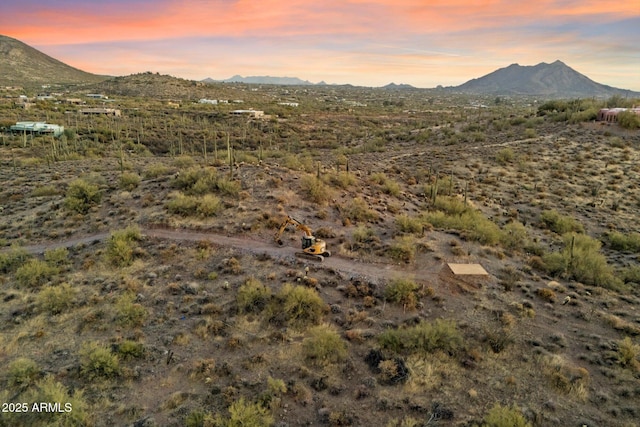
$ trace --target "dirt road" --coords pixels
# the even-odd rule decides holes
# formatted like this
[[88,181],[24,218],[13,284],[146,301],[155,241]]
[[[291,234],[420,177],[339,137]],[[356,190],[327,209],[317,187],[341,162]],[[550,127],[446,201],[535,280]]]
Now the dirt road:
[[[287,259],[294,260],[323,269],[332,270],[339,273],[344,277],[359,277],[374,283],[378,283],[398,277],[423,280],[438,273],[442,265],[440,262],[425,263],[408,265],[363,262],[338,255],[327,258],[322,262],[298,259],[295,254],[299,249],[289,246],[279,247],[270,241],[233,236],[210,232],[157,228],[141,228],[141,233],[145,238],[150,239],[194,242],[207,241],[221,247],[230,247],[243,252],[253,254],[266,254],[275,259]],[[90,235],[72,236],[68,239],[23,246],[22,248],[32,254],[41,254],[48,250],[63,247],[69,248],[81,244],[88,245],[104,241],[110,236],[110,232],[102,232]]]

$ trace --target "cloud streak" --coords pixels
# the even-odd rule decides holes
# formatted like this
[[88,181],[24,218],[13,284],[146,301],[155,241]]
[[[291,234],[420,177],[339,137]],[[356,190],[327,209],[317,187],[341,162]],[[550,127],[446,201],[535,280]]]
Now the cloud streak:
[[25,42],[71,65],[96,73],[119,75],[149,70],[195,79],[208,77],[223,78],[236,74],[295,75],[304,79],[368,85],[382,85],[392,81],[409,83],[422,87],[457,84],[515,62],[529,64],[560,59],[590,77],[600,76],[602,83],[640,90],[637,71],[640,67],[640,49],[635,41],[640,39],[640,1],[542,0],[537,2],[497,0],[472,1],[468,0],[329,0],[322,2],[303,0],[280,1],[218,0],[106,0],[101,2],[74,0],[5,0],[0,6],[0,32]]

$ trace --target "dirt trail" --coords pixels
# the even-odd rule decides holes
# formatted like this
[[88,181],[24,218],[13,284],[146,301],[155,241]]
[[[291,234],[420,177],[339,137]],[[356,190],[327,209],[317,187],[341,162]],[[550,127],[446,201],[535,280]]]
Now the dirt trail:
[[[275,259],[287,259],[294,260],[323,269],[332,270],[339,273],[345,277],[359,277],[375,283],[379,283],[397,277],[412,278],[418,280],[425,280],[438,274],[442,264],[436,261],[410,265],[387,264],[366,262],[337,255],[327,258],[322,262],[302,260],[295,257],[298,248],[288,246],[280,247],[269,241],[227,235],[210,232],[157,228],[141,228],[141,234],[147,238],[153,239],[194,242],[207,241],[222,247],[230,247],[251,254],[266,254]],[[103,232],[90,235],[72,236],[67,239],[31,245],[21,247],[32,254],[41,254],[48,250],[63,247],[71,247],[81,244],[87,245],[104,241],[110,236],[110,232]]]

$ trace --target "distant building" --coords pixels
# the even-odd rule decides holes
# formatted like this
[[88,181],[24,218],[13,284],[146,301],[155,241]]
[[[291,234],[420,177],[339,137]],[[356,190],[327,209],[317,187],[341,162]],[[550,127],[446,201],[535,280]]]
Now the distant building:
[[47,95],[43,94],[41,95],[37,95],[36,98],[37,101],[42,101],[53,100],[57,99],[53,96],[51,95]]
[[73,104],[80,105],[85,103],[86,102],[81,99],[77,98],[68,98],[63,101],[67,104]]
[[87,97],[94,99],[108,99],[108,96],[101,94],[86,94]]
[[15,134],[20,133],[34,135],[51,135],[55,137],[58,137],[62,135],[64,131],[64,127],[59,125],[52,124],[48,124],[44,122],[31,122],[25,121],[23,122],[18,122],[14,125],[10,127],[10,132]]
[[635,107],[630,109],[626,108],[606,108],[599,110],[596,120],[608,123],[617,123],[618,119],[618,114],[624,111],[630,111],[635,114],[640,115],[640,107]]
[[256,110],[248,109],[250,110],[234,110],[230,112],[231,115],[236,116],[246,116],[254,118],[260,118],[264,117],[264,111]]
[[295,102],[279,102],[278,105],[293,107],[298,107],[299,105],[299,103]]
[[118,117],[121,116],[121,112],[119,109],[105,108],[85,108],[80,110],[80,113],[87,115],[92,114],[100,114],[114,116]]
[[204,98],[199,100],[199,103],[204,104],[209,104],[216,105],[218,104],[218,100],[210,99],[204,99]]

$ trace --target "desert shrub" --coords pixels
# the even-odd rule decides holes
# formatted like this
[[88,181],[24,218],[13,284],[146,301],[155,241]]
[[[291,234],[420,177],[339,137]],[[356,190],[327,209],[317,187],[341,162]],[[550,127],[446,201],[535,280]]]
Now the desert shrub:
[[217,196],[210,194],[206,194],[197,201],[197,205],[196,210],[197,214],[202,217],[208,217],[216,215],[223,207],[221,200]]
[[504,165],[513,162],[514,158],[515,158],[515,154],[512,148],[508,147],[500,150],[496,155],[496,160],[499,164]]
[[218,178],[215,169],[210,168],[190,167],[190,168],[179,172],[175,177],[173,181],[173,186],[189,194],[198,195],[216,191]]
[[161,176],[167,175],[171,172],[171,168],[165,165],[159,164],[149,165],[149,167],[143,171],[143,176],[147,179],[157,178]]
[[114,231],[111,235],[107,243],[106,257],[108,262],[113,265],[119,267],[125,267],[131,265],[134,259],[134,254],[136,247],[136,242],[141,239],[141,233],[139,228],[135,226],[130,226],[125,229]]
[[238,289],[238,293],[236,299],[238,305],[238,309],[243,312],[260,312],[266,307],[271,297],[271,292],[269,288],[263,285],[261,281],[255,278],[251,277]]
[[395,217],[395,224],[398,230],[403,233],[421,233],[423,230],[423,226],[421,218],[411,217],[405,214],[402,214]]
[[343,217],[348,219],[351,221],[373,221],[377,220],[379,216],[377,212],[369,208],[369,205],[362,198],[356,197],[349,202],[342,210]]
[[546,227],[558,234],[563,234],[571,232],[584,233],[584,227],[575,219],[573,217],[562,215],[555,210],[542,211],[541,218],[542,222],[546,225]]
[[218,416],[214,425],[228,427],[266,427],[274,425],[274,419],[268,409],[257,403],[250,403],[245,401],[244,397],[241,397],[233,403],[232,403],[228,410],[229,412],[229,418],[223,418]]
[[115,305],[116,316],[116,320],[121,326],[136,327],[142,326],[148,315],[147,310],[143,305],[135,302],[135,295],[128,293],[121,296],[117,301]]
[[524,225],[518,221],[514,221],[504,226],[500,238],[500,243],[505,249],[514,251],[521,250],[528,246],[528,234]]
[[416,244],[415,239],[411,236],[397,236],[389,246],[386,253],[393,259],[397,261],[408,263],[415,261],[416,248]]
[[91,380],[99,378],[109,379],[118,376],[120,373],[119,359],[108,347],[97,342],[86,342],[81,348],[79,353],[80,357],[80,366],[82,375]]
[[269,319],[276,322],[284,322],[296,328],[304,328],[310,325],[317,324],[321,321],[323,316],[327,309],[326,305],[318,293],[313,289],[300,286],[296,286],[286,283],[273,299],[269,305]]
[[180,156],[175,158],[173,161],[173,165],[178,168],[182,169],[191,168],[195,165],[195,161],[192,157],[184,155],[185,156]]
[[347,346],[338,333],[329,325],[324,324],[313,327],[309,331],[310,337],[305,339],[302,344],[303,355],[306,359],[318,364],[326,364],[337,363],[345,359],[347,355]]
[[606,237],[607,240],[612,249],[623,251],[640,252],[640,233],[636,233],[624,234],[619,232],[613,231],[615,232],[608,233]]
[[171,213],[182,216],[193,216],[197,215],[198,205],[199,207],[199,201],[198,197],[194,196],[189,196],[179,192],[173,194],[172,198],[166,205],[167,210]]
[[90,208],[100,203],[102,196],[98,185],[90,183],[82,179],[76,179],[70,183],[67,189],[64,205],[68,210],[74,211],[82,214],[86,214]]
[[625,337],[625,338],[617,342],[618,348],[617,356],[619,362],[621,366],[634,370],[638,370],[640,367],[640,345],[634,344],[630,337]]
[[626,283],[631,283],[640,284],[640,266],[631,266],[620,270],[619,274],[620,278]]
[[0,253],[0,273],[8,273],[16,270],[27,260],[28,256],[28,252],[24,249],[16,246],[17,247],[12,247],[9,251]]
[[497,402],[489,411],[483,419],[482,427],[532,427],[532,424],[527,421],[520,410],[514,404],[512,407],[502,406]]
[[391,179],[386,179],[382,184],[381,188],[382,188],[383,193],[396,197],[398,197],[401,193],[401,188],[399,183]]
[[28,386],[34,383],[40,375],[40,370],[36,362],[28,358],[21,357],[21,358],[16,359],[9,364],[7,376],[9,386]]
[[32,190],[31,195],[33,197],[40,197],[55,196],[60,194],[61,192],[59,188],[59,187],[52,185],[42,185],[44,186],[39,186]]
[[145,353],[145,349],[143,344],[135,341],[129,340],[124,340],[118,345],[117,350],[118,354],[124,359],[139,358],[143,357]]
[[345,172],[340,172],[336,174],[331,174],[325,175],[329,183],[334,186],[342,189],[346,189],[354,185],[357,181],[356,177],[352,174]]
[[615,275],[612,267],[608,264],[605,256],[600,252],[601,242],[587,235],[581,234],[567,233],[563,236],[564,248],[559,252],[544,254],[543,260],[548,272],[551,274],[559,275],[564,273],[576,280],[586,284],[600,286],[613,289],[620,289],[622,285],[622,280]]
[[72,307],[75,301],[77,292],[69,283],[65,283],[55,286],[49,286],[41,290],[36,297],[36,305],[43,311],[53,315],[59,314]]
[[139,175],[135,173],[131,172],[124,172],[120,177],[119,181],[119,185],[121,189],[128,191],[132,191],[139,186],[141,179]]
[[541,288],[537,289],[536,293],[539,297],[548,302],[553,303],[556,301],[556,294],[552,289],[546,288]]
[[224,177],[220,177],[216,182],[215,187],[218,192],[225,195],[236,197],[238,196],[241,190],[241,184],[237,181],[230,180]]
[[502,232],[498,226],[483,215],[480,211],[464,207],[463,203],[453,198],[440,197],[436,203],[436,208],[445,210],[438,210],[425,214],[424,219],[435,227],[440,228],[459,230],[464,231],[463,237],[472,241],[477,241],[483,244],[490,245],[496,245],[502,238]]
[[461,348],[463,343],[463,338],[461,334],[458,330],[455,321],[449,320],[438,319],[433,322],[422,322],[415,326],[402,329],[389,329],[379,334],[378,341],[381,347],[398,353],[403,352],[429,352],[442,351],[451,354],[453,354]]
[[355,228],[352,234],[352,238],[354,242],[358,242],[361,243],[370,241],[374,236],[376,236],[375,232],[372,228],[362,225]]
[[640,116],[630,111],[622,111],[617,116],[618,120],[618,124],[622,127],[626,129],[640,129]]
[[59,247],[61,248],[52,249],[45,251],[44,256],[45,261],[50,265],[56,267],[60,267],[68,263],[69,259],[68,258],[69,253],[68,249],[64,247]]
[[19,285],[23,287],[39,287],[50,280],[59,273],[59,269],[43,261],[36,259],[30,259],[19,267],[16,271],[16,279]]
[[414,309],[418,301],[418,293],[420,286],[416,283],[407,279],[397,279],[390,282],[386,287],[383,293],[385,300],[401,304],[406,308],[410,309]]
[[311,201],[318,204],[322,204],[326,202],[331,198],[331,194],[330,190],[321,180],[316,177],[312,175],[307,175],[302,178],[301,182],[302,190],[306,198]]
[[590,373],[584,368],[576,367],[568,363],[562,356],[556,355],[546,356],[542,361],[543,365],[543,371],[550,381],[552,386],[558,391],[563,393],[572,395],[580,400],[585,400],[588,393],[588,388],[590,381]]
[[[29,388],[17,398],[21,402],[29,402],[29,411],[20,413],[4,413],[0,425],[13,426],[50,427],[78,427],[94,425],[94,420],[88,404],[81,391],[75,391],[72,395],[64,385],[56,381],[52,375],[37,381],[34,386]],[[59,403],[61,409],[54,414],[47,411],[31,411],[31,404],[42,402],[52,404]]]

